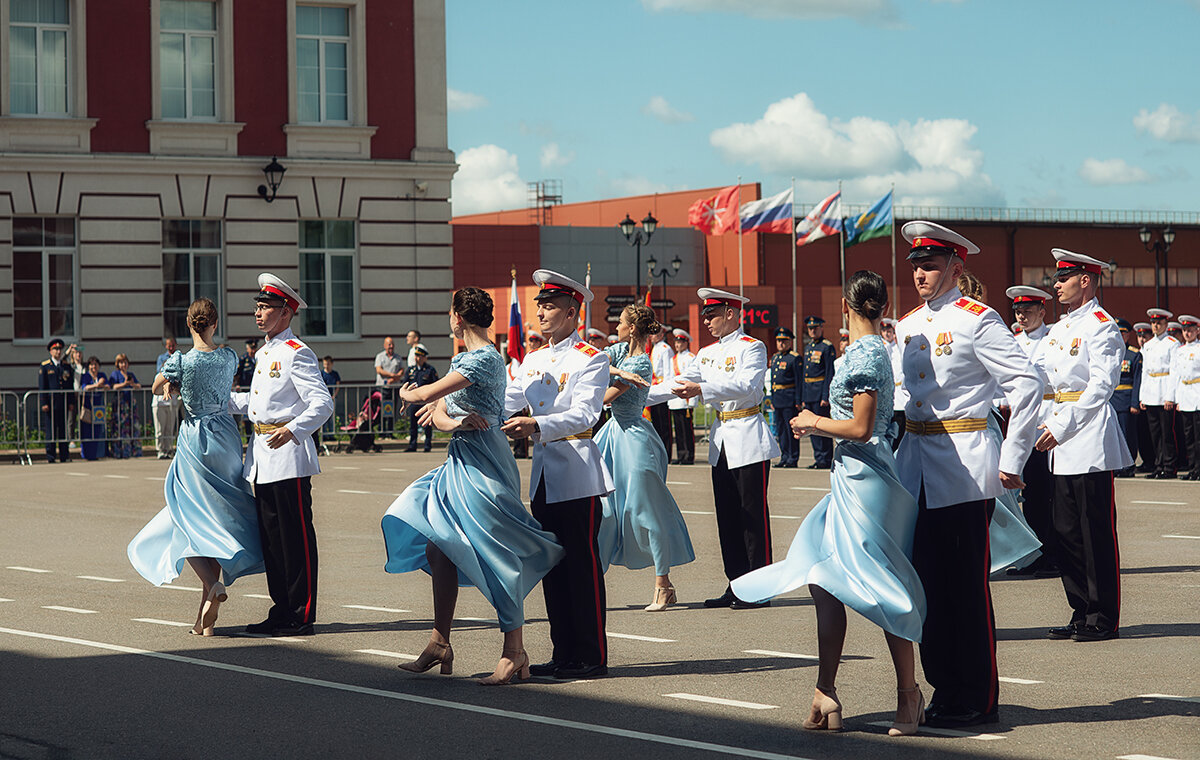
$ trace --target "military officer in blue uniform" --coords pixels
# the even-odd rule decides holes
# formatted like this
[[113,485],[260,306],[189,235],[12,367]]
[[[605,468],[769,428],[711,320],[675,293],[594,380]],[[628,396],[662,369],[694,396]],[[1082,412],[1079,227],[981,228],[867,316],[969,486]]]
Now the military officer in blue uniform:
[[[799,400],[801,409],[808,409],[821,416],[830,417],[829,393],[834,372],[835,346],[823,337],[824,319],[811,314],[805,321],[807,335],[802,356],[802,383]],[[808,469],[829,469],[832,465],[833,440],[824,436],[809,436],[813,446],[814,462]]]
[[64,342],[56,337],[47,344],[50,357],[40,364],[38,379],[38,389],[44,391],[61,391],[57,393],[40,393],[41,422],[44,435],[47,463],[53,463],[57,460],[69,462],[69,440],[66,423],[68,408],[75,406],[74,394],[60,392],[74,389],[74,372],[72,367],[64,358]]
[[[1141,411],[1139,404],[1139,391],[1141,371],[1141,357],[1136,335],[1130,323],[1124,319],[1117,319],[1117,324],[1125,344],[1121,365],[1121,374],[1110,401],[1117,414],[1117,420],[1131,454],[1138,451],[1138,428],[1137,419],[1132,417]],[[1115,477],[1133,477],[1137,471],[1134,465],[1116,471]]]
[[[427,361],[428,351],[423,344],[419,343],[411,349],[415,363],[409,365],[404,374],[404,384],[413,384],[419,387],[435,383],[439,378],[438,371]],[[418,414],[420,405],[411,403],[408,407],[408,415],[410,439],[406,451],[414,453],[417,449],[419,433],[423,431],[418,422]],[[433,425],[428,425],[423,427],[424,437],[424,452],[431,452]]]
[[770,359],[771,381],[771,400],[774,413],[774,433],[781,450],[781,457],[775,467],[793,468],[797,466],[799,451],[799,440],[793,436],[789,423],[798,413],[798,393],[797,388],[799,356],[793,349],[795,335],[788,327],[779,327],[775,334],[777,353]]

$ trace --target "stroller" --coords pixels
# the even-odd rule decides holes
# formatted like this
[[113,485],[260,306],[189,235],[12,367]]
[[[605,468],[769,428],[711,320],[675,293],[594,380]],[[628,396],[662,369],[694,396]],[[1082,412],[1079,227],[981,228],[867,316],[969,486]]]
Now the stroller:
[[[353,432],[345,449],[346,453],[351,453],[355,450],[381,452],[383,448],[375,443],[374,425],[380,420],[382,404],[382,395],[380,391],[373,391],[364,402],[354,421],[340,428],[343,432]],[[342,444],[338,444],[338,450],[342,451]]]

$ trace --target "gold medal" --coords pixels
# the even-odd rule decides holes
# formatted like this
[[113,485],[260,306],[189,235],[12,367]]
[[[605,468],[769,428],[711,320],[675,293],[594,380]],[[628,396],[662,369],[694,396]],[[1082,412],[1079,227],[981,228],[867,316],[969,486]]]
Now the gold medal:
[[1069,352],[1071,356],[1077,356],[1079,352],[1078,348],[1073,347]]
[[941,347],[937,347],[934,352],[936,356],[941,356],[943,352],[943,350]]

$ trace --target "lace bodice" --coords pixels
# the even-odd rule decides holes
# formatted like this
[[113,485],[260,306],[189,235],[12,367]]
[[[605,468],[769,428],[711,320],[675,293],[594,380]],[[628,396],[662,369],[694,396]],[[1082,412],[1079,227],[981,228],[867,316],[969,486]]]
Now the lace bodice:
[[472,351],[459,353],[452,358],[449,372],[458,372],[471,382],[470,386],[447,395],[445,399],[447,413],[452,417],[461,418],[472,412],[478,413],[494,426],[499,425],[502,418],[507,378],[504,361],[493,346],[486,345]]
[[167,380],[178,385],[184,406],[190,416],[200,417],[227,411],[237,363],[237,354],[227,347],[208,352],[193,349],[186,353],[176,352],[163,364],[161,373]]
[[[635,373],[648,381],[652,379],[652,367],[651,358],[645,354],[634,356],[628,356],[629,346],[626,341],[607,347],[605,351],[609,358],[611,365],[623,370]],[[624,424],[633,421],[642,416],[649,389],[633,386],[612,402],[611,409],[614,417]],[[611,378],[610,385],[620,382],[615,378]]]
[[831,416],[838,420],[853,419],[853,395],[867,391],[877,391],[877,404],[873,431],[875,436],[882,436],[888,431],[893,415],[894,384],[890,357],[884,341],[878,335],[866,335],[852,342],[841,359],[830,387]]

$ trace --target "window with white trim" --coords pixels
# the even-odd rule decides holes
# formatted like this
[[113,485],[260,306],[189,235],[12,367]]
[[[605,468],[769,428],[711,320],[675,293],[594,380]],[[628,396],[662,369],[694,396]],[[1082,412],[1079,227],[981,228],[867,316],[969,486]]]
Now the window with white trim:
[[350,13],[348,7],[296,5],[296,17],[297,118],[299,123],[350,123],[351,117],[349,82]]
[[9,19],[10,113],[17,115],[67,116],[70,112],[70,5],[69,0],[9,0]]
[[[218,315],[223,315],[221,271],[221,222],[217,220],[187,219],[163,220],[162,232],[163,246],[163,333],[186,341],[190,335],[186,319],[190,304],[199,297],[207,297],[216,305]],[[217,335],[224,335],[223,320],[218,321]]]
[[160,0],[160,87],[162,119],[178,119],[217,120],[217,4],[211,0]]
[[300,310],[302,334],[306,336],[351,336],[356,334],[356,271],[355,224],[353,220],[300,220],[300,294],[309,307]]
[[68,217],[13,217],[13,251],[12,258],[14,339],[43,341],[53,337],[76,337],[77,311],[75,262],[76,256],[75,220]]

